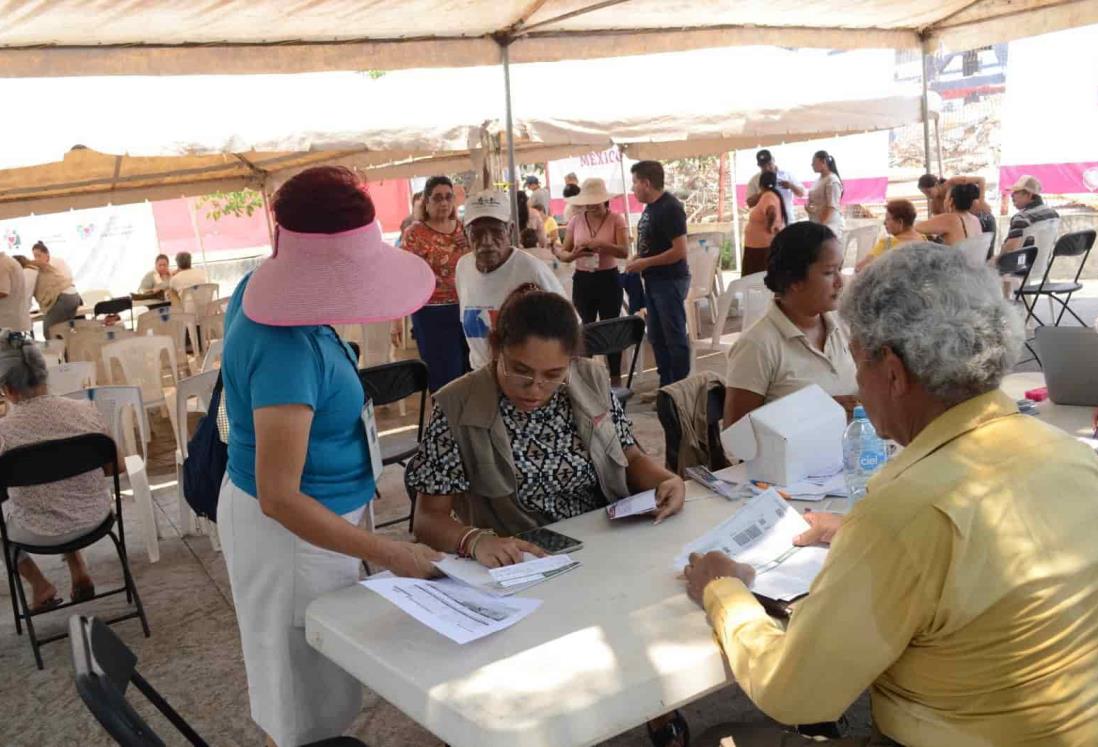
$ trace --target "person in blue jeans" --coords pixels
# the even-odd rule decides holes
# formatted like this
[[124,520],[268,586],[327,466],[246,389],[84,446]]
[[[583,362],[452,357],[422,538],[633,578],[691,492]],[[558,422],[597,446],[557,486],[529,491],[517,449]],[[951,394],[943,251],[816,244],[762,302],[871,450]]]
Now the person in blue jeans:
[[626,265],[626,272],[642,274],[647,311],[647,333],[655,356],[661,387],[687,377],[690,369],[690,346],[686,326],[685,301],[690,285],[690,275],[687,262],[686,217],[682,203],[664,189],[664,169],[657,161],[639,161],[631,167],[634,195],[646,206],[638,224],[637,257]]

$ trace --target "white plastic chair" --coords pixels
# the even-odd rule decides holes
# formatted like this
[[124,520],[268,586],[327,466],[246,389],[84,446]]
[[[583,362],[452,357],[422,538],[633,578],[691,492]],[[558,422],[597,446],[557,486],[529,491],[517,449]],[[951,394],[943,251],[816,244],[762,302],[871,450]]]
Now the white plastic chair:
[[[110,382],[117,384],[126,384],[140,388],[145,419],[149,409],[168,406],[165,391],[165,376],[170,377],[169,386],[174,389],[179,379],[173,340],[166,336],[137,336],[103,346],[101,353],[104,367],[110,376]],[[168,359],[168,370],[165,375],[164,356]],[[148,432],[147,418],[144,429]]]
[[691,247],[688,236],[688,246],[687,259],[691,275],[691,282],[686,299],[686,312],[690,338],[695,344],[700,341],[701,328],[698,304],[705,299],[709,306],[711,322],[715,323],[717,301],[714,291],[714,277],[719,259],[720,247],[699,243]]
[[[727,352],[742,333],[766,313],[767,305],[772,294],[764,285],[765,272],[759,272],[731,281],[719,299],[717,307],[717,319],[710,342],[710,348],[716,351]],[[724,335],[723,329],[727,320],[731,313],[734,301],[737,305],[737,313],[741,318],[741,332]]]
[[1024,229],[1022,235],[1023,246],[1029,237],[1033,237],[1034,243],[1038,249],[1038,253],[1030,277],[1039,279],[1043,277],[1052,258],[1052,251],[1060,232],[1061,219],[1056,218],[1035,222]]
[[70,329],[67,334],[66,347],[68,362],[85,361],[95,362],[97,369],[96,382],[103,383],[111,382],[109,371],[102,363],[101,351],[103,346],[114,342],[134,337],[136,333],[117,325],[111,326],[99,325],[95,326],[80,326]]
[[85,327],[96,328],[101,328],[107,326],[100,320],[75,318],[52,325],[46,332],[47,339],[56,340],[67,340],[69,335],[73,329]]
[[230,297],[216,298],[208,304],[206,306],[202,315],[205,316],[212,316],[223,315],[226,313],[227,307],[231,299]]
[[95,304],[112,298],[113,294],[108,290],[104,289],[92,289],[78,292],[85,306],[94,307]]
[[223,351],[224,339],[217,339],[211,341],[204,357],[201,372],[202,373],[217,369],[223,356]]
[[43,341],[35,341],[35,345],[39,350],[48,365],[59,365],[65,362],[65,341],[57,339],[50,339]]
[[211,343],[224,337],[224,329],[225,317],[222,313],[221,314],[204,316],[197,319],[198,332],[201,342],[202,351],[204,352],[208,350]]
[[96,364],[88,361],[79,361],[47,366],[47,382],[48,392],[53,395],[62,395],[93,387],[96,382]]
[[171,410],[173,414],[172,422],[178,447],[175,452],[177,483],[177,498],[180,527],[184,534],[194,534],[201,528],[203,534],[209,534],[215,550],[220,550],[216,530],[211,528],[209,522],[199,520],[186,501],[183,488],[183,464],[188,455],[187,446],[190,436],[188,424],[188,415],[191,399],[197,400],[197,412],[208,412],[212,393],[220,372],[213,370],[180,380],[174,392]]
[[[126,473],[139,515],[142,533],[150,562],[155,563],[160,559],[159,546],[160,533],[155,516],[155,511],[146,469],[148,434],[144,418],[144,409],[139,388],[131,386],[108,386],[91,388],[67,394],[70,398],[87,400],[93,403],[106,420],[112,436],[124,458]],[[140,436],[140,453],[138,453],[138,442],[134,438],[135,428]]]
[[710,308],[711,321],[715,322],[716,300],[724,290],[724,283],[720,268],[720,257],[723,245],[731,239],[730,234],[716,231],[688,233],[687,240],[688,253],[694,248],[703,248],[707,250],[716,249],[717,258],[712,295],[713,304]]
[[846,230],[844,237],[844,258],[850,245],[855,244],[855,265],[867,256],[872,249],[882,229],[880,224],[876,223]]
[[[396,349],[391,340],[391,324],[387,322],[369,324],[354,324],[332,325],[336,332],[341,338],[349,342],[353,342],[359,346],[359,368],[364,368],[375,365],[396,361]],[[407,415],[407,403],[403,400],[398,403],[398,411],[401,416]]]
[[987,266],[988,253],[993,239],[993,233],[984,233],[977,236],[970,237],[959,242],[954,247],[963,254],[967,265],[975,270]]
[[200,345],[195,316],[169,307],[161,307],[151,310],[138,318],[137,329],[138,335],[162,335],[170,337],[175,343],[177,360],[182,364],[187,364],[188,360],[186,352],[188,338],[196,356],[200,355]]
[[204,283],[183,288],[180,293],[180,304],[183,312],[197,316],[205,314],[208,306],[217,298],[219,291],[219,285],[215,283]]

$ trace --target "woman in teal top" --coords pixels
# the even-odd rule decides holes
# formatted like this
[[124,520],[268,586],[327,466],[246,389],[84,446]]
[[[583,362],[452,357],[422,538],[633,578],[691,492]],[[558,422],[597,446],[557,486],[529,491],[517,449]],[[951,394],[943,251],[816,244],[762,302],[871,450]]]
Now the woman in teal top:
[[306,170],[286,182],[274,198],[273,213],[278,225],[273,255],[238,286],[227,310],[222,378],[229,425],[229,462],[218,505],[218,529],[229,573],[246,668],[252,717],[275,746],[290,747],[341,735],[362,708],[361,685],[307,644],[304,633],[304,609],[319,595],[357,582],[361,560],[387,567],[401,576],[433,576],[432,561],[441,557],[427,547],[380,537],[357,526],[375,493],[375,475],[363,420],[364,396],[354,355],[329,324],[383,321],[411,313],[427,300],[434,288],[434,273],[421,259],[383,244],[365,186],[346,168],[323,167]]

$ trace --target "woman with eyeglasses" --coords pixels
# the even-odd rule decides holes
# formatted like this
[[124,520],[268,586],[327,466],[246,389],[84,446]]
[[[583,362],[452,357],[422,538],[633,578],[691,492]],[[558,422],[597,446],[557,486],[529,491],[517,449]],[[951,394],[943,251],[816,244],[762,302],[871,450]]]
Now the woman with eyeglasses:
[[438,391],[430,423],[419,451],[408,465],[405,480],[417,493],[414,528],[418,540],[436,549],[472,558],[490,568],[521,562],[523,551],[541,555],[540,549],[513,537],[518,533],[606,506],[610,502],[645,489],[657,490],[657,523],[683,509],[685,483],[639,449],[622,406],[612,396],[605,368],[580,356],[582,336],[574,307],[560,295],[521,285],[504,302],[490,337],[491,362]]
[[431,266],[436,278],[435,290],[427,304],[411,316],[420,357],[427,365],[430,391],[435,392],[470,369],[468,347],[462,330],[455,279],[456,266],[459,259],[470,250],[461,222],[457,219],[457,204],[452,181],[444,176],[434,176],[427,180],[416,214],[417,220],[404,232],[402,248],[422,258]]

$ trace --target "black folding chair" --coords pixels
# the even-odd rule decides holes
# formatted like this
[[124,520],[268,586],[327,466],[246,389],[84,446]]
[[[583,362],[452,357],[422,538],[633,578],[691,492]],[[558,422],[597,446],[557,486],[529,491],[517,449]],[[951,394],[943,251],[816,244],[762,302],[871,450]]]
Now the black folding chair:
[[[1061,308],[1052,326],[1059,326],[1065,312],[1069,313],[1083,326],[1089,326],[1069,306],[1071,296],[1083,288],[1079,280],[1096,238],[1096,231],[1092,229],[1064,234],[1059,237],[1054,245],[1050,259],[1040,283],[1034,286],[1023,285],[1019,290],[1018,294],[1027,310],[1026,322],[1033,318],[1038,326],[1045,326],[1035,311],[1041,296],[1047,297],[1051,301],[1060,304]],[[1064,282],[1055,282],[1049,280],[1058,257],[1081,257],[1073,280]]]
[[637,316],[631,315],[606,320],[602,320],[583,325],[584,353],[588,357],[624,352],[632,348],[631,362],[625,387],[613,387],[613,394],[623,405],[633,394],[631,387],[645,332],[645,321]]
[[[114,440],[102,434],[88,434],[15,448],[0,455],[0,503],[8,500],[8,488],[44,485],[108,467],[112,467],[115,509],[98,525],[79,538],[62,545],[35,545],[11,541],[6,524],[0,513],[0,529],[17,633],[21,635],[24,620],[38,669],[44,669],[40,645],[66,638],[67,632],[38,639],[32,619],[37,615],[123,592],[135,609],[106,621],[112,623],[139,617],[146,638],[150,635],[148,624],[129,566],[125,542],[119,478],[116,468],[117,454]],[[108,535],[114,543],[123,569],[124,586],[97,593],[86,599],[61,604],[50,609],[36,612],[30,610],[17,568],[18,551],[36,555],[58,555],[82,550]],[[117,536],[113,530],[116,521],[118,526]]]
[[[192,747],[209,747],[207,743],[147,680],[136,669],[137,657],[105,623],[95,618],[73,615],[69,621],[69,631],[77,692],[91,713],[110,736],[122,747],[162,747],[165,743],[126,699],[126,689],[132,683],[171,724]],[[352,737],[338,737],[312,743],[306,747],[363,747],[364,743]]]
[[133,301],[131,297],[127,296],[109,299],[96,303],[93,310],[93,316],[98,317],[101,315],[116,314],[120,314],[124,311],[129,310],[131,318],[131,327],[134,323],[133,306]]
[[[661,389],[656,395],[656,408],[657,416],[665,434],[665,466],[671,471],[681,476],[686,468],[697,465],[687,464],[679,465],[679,448],[682,437],[682,415],[675,406],[674,400]],[[709,390],[707,397],[707,440],[710,445],[706,467],[714,471],[730,466],[728,461],[720,444],[720,425],[723,415],[725,399],[725,388],[720,385]]]
[[[1021,299],[1020,290],[1027,285],[1039,251],[1037,247],[1031,245],[1001,254],[996,261],[996,269],[1002,278],[1016,278],[1020,284],[1018,290],[1014,290],[1012,300],[1017,303],[1022,303],[1023,307],[1028,308]],[[1018,363],[1024,363],[1035,359],[1040,365],[1040,359],[1030,341],[1026,340],[1025,345],[1032,356]]]
[[[376,406],[391,404],[418,393],[420,397],[417,429],[413,438],[408,432],[380,436],[383,465],[398,464],[402,466],[416,453],[423,436],[428,389],[428,368],[422,360],[413,359],[377,365],[361,369],[359,374],[364,390]],[[391,526],[407,520],[411,531],[413,516],[411,512],[408,516],[378,524],[377,528]]]

